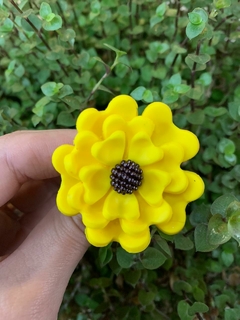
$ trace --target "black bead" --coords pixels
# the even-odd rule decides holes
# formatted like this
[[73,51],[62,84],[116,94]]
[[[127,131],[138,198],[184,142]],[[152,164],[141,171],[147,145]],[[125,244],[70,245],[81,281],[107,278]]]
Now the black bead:
[[142,172],[143,173],[138,164],[130,160],[122,160],[120,164],[117,164],[113,169],[112,167],[110,178],[110,183],[113,187],[115,191],[124,195],[127,194],[131,194],[138,189],[138,187],[142,184],[143,176]]

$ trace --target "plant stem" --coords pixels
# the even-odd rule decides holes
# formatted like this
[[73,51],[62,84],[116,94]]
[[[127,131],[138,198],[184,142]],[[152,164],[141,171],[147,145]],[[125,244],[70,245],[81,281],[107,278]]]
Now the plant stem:
[[74,16],[75,22],[77,24],[77,28],[78,28],[80,34],[82,35],[83,34],[78,22],[78,18],[76,13],[76,9],[75,11],[73,0],[71,0],[69,1],[72,7],[72,11]]
[[132,0],[129,0],[128,4],[129,8],[129,17],[130,33],[130,44],[132,44],[132,35],[133,27],[132,12]]
[[174,33],[173,38],[172,40],[174,41],[176,37],[178,28],[178,22],[180,15],[180,9],[181,5],[179,0],[177,2],[177,13],[175,21],[175,29]]
[[[194,88],[195,86],[195,76],[197,63],[195,62],[194,61],[193,67],[191,73],[191,87]],[[201,43],[199,42],[196,49],[196,55],[198,56],[200,52]]]
[[[234,14],[231,14],[229,15],[224,18],[214,27],[213,31],[215,31],[228,19],[234,16],[232,15]],[[210,47],[212,43],[212,39],[214,38],[212,38],[210,39],[208,44],[209,44]]]
[[[26,18],[24,18],[33,29],[44,44],[48,49],[49,50],[51,51],[51,49],[47,42],[46,41],[43,37],[41,33],[34,25],[29,19],[28,17]],[[19,13],[23,14],[23,12],[14,1],[15,0],[10,0],[11,3]]]
[[[52,50],[44,38],[42,34],[34,25],[29,19],[27,16],[26,18],[24,18],[27,22],[33,29],[38,36],[47,48],[50,52]],[[9,0],[10,2],[15,8],[19,13],[23,14],[23,12],[18,6],[15,2],[14,0]],[[65,75],[66,76],[68,77],[69,76],[67,72],[64,67],[58,59],[55,61],[58,63]]]
[[60,4],[57,0],[56,3],[58,7],[61,14],[61,16],[65,25],[66,27],[67,25],[67,23],[65,18],[64,13]]

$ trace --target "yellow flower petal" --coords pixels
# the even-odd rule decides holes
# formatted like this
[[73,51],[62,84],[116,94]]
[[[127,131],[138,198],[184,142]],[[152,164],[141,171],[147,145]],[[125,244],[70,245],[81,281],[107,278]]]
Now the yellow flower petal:
[[83,224],[87,227],[95,229],[101,229],[106,227],[109,222],[109,220],[105,219],[102,214],[103,210],[103,206],[105,201],[105,198],[102,198],[102,199],[92,205],[85,205],[81,212]]
[[139,116],[134,118],[129,122],[129,127],[132,133],[132,135],[134,135],[141,131],[146,133],[147,135],[151,137],[155,127],[155,125],[152,120],[149,119],[145,117]]
[[137,116],[138,105],[137,104],[135,100],[131,97],[127,95],[119,95],[111,100],[106,110],[107,114],[117,114],[121,116],[124,120],[129,121],[135,117]]
[[162,204],[158,207],[149,206],[141,197],[138,197],[140,211],[140,215],[139,219],[133,220],[120,219],[120,224],[122,229],[125,233],[134,235],[144,231],[147,228],[151,225],[155,225],[161,223],[165,223],[169,221],[171,219],[172,215],[172,209],[169,204],[165,201],[163,200]]
[[66,170],[64,166],[64,157],[69,154],[71,153],[74,148],[74,146],[70,145],[61,145],[55,150],[52,156],[52,163],[56,171],[63,174],[64,173],[66,173]]
[[78,182],[80,183],[77,183],[70,188],[67,194],[67,202],[69,205],[70,206],[75,209],[80,213],[83,208],[85,204],[84,205],[83,197],[84,191],[82,182]]
[[102,126],[103,122],[107,116],[106,112],[104,111],[98,111],[97,109],[93,108],[89,108],[82,111],[77,120],[77,124],[76,125],[77,129],[79,132],[86,131],[90,131],[94,133],[98,136],[101,136],[102,132]]
[[80,153],[75,149],[73,151],[64,157],[64,166],[67,173],[71,176],[77,179],[79,175],[79,171],[81,167],[81,165],[80,161],[77,160],[81,159],[81,157]]
[[160,230],[167,234],[175,234],[181,231],[185,224],[186,218],[186,214],[185,209],[187,204],[192,201],[197,199],[203,194],[204,190],[204,184],[201,178],[196,174],[192,172],[186,171],[186,174],[188,178],[189,182],[188,188],[183,193],[178,195],[168,194],[164,194],[164,199],[169,203],[172,208],[173,212],[172,218],[166,223],[161,224],[157,225]]
[[162,203],[158,206],[151,206],[145,201],[140,197],[138,197],[139,204],[140,210],[140,216],[141,220],[149,225],[155,225],[161,223],[165,223],[169,221],[171,219],[172,215],[172,209],[170,205],[163,199]]
[[117,220],[107,223],[109,224],[105,227],[100,229],[95,229],[87,227],[86,226],[85,232],[87,240],[93,245],[98,247],[102,247],[107,245],[111,242],[113,241],[114,236],[117,237],[122,232],[118,221]]
[[59,210],[60,211],[65,215],[71,216],[76,214],[79,213],[78,209],[71,207],[68,202],[68,195],[69,189],[79,182],[78,181],[68,176],[62,175],[62,182],[60,188],[58,192],[56,202],[57,200],[57,206]]
[[120,163],[123,157],[125,149],[125,133],[122,131],[117,131],[110,135],[107,139],[103,140],[105,141],[96,142],[91,149],[92,155],[101,163],[106,164],[104,165],[114,166],[119,163]]
[[164,145],[163,144],[162,150],[163,148],[164,155],[163,159],[157,164],[162,171],[169,173],[171,180],[170,184],[165,188],[165,192],[174,193],[176,194],[181,193],[187,188],[188,184],[188,179],[184,172],[180,167],[181,162],[183,161],[184,155],[184,150],[182,146],[176,143],[172,142]]
[[139,219],[133,220],[119,219],[121,227],[124,232],[128,234],[132,234],[132,235],[136,234],[140,232],[143,232],[146,228],[150,227],[149,226],[148,222],[143,221],[141,217]]
[[86,166],[81,169],[79,175],[80,179],[83,183],[84,189],[85,190],[84,195],[84,201],[88,204],[92,204],[98,201],[99,200],[107,193],[111,186],[110,183],[110,169],[107,169],[98,164],[94,165],[88,166]]
[[150,243],[151,240],[149,228],[146,228],[143,232],[136,234],[133,235],[127,234],[123,232],[119,234],[118,238],[115,238],[114,240],[119,242],[124,250],[125,250],[130,253],[137,253],[141,252],[147,248]]
[[104,138],[107,138],[113,133],[120,130],[121,131],[125,132],[129,129],[128,128],[126,121],[119,115],[109,115],[105,120],[103,124],[103,134]]
[[[74,140],[74,144],[77,150],[78,150],[81,152],[87,152],[87,156],[89,152],[90,155],[91,154],[90,151],[91,147],[95,142],[99,141],[99,139],[93,132],[89,131],[80,131],[76,136]],[[86,156],[85,153],[84,156]]]
[[138,189],[137,191],[149,205],[160,205],[163,200],[162,197],[163,192],[165,188],[170,182],[171,180],[170,175],[162,171],[154,169],[148,169],[143,171],[143,180],[142,184]]
[[127,158],[132,160],[139,164],[141,166],[143,166],[151,164],[163,158],[163,152],[161,148],[154,146],[150,138],[147,133],[139,131],[134,137],[133,137],[129,144],[129,148]]
[[195,156],[199,149],[199,142],[196,136],[192,132],[185,130],[180,129],[172,123],[172,115],[171,110],[166,104],[159,102],[154,102],[147,107],[144,111],[142,116],[151,119],[155,124],[155,129],[153,133],[152,138],[153,143],[157,146],[161,146],[166,143],[173,141],[178,142],[184,149],[184,153],[183,162]]
[[110,242],[115,241],[119,242],[126,251],[130,253],[137,253],[143,251],[149,244],[151,239],[150,236],[149,228],[146,228],[143,232],[133,235],[129,235],[123,232],[120,225],[118,220],[114,220],[109,223],[105,228],[101,229],[96,229],[86,228],[85,231],[87,239],[91,244],[98,247],[102,247],[108,245]]
[[123,195],[116,192],[116,191],[112,190],[108,195],[105,201],[103,209],[103,215],[106,219],[110,220],[114,220],[115,219],[120,218],[128,220],[135,219],[139,218],[139,214],[140,215],[138,202],[136,196],[133,194],[127,194]]

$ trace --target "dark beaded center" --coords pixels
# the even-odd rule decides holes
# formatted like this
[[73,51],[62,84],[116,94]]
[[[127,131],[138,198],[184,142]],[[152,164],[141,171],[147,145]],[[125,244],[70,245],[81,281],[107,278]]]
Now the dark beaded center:
[[124,159],[121,163],[116,165],[111,171],[110,180],[111,178],[111,184],[116,192],[123,194],[123,195],[128,194],[132,194],[142,183],[143,176],[143,172],[138,164],[130,160],[125,161]]

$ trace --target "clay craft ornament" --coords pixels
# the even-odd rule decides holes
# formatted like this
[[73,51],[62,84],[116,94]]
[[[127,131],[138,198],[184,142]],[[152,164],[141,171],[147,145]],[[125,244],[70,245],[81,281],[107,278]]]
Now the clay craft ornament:
[[199,141],[193,133],[179,128],[172,123],[172,111],[166,104],[159,102],[153,102],[146,107],[142,115],[138,117],[138,106],[135,100],[127,95],[119,95],[111,100],[106,110],[102,111],[93,108],[85,109],[79,116],[77,122],[77,133],[72,145],[62,145],[55,150],[52,159],[53,165],[60,174],[62,179],[61,185],[57,196],[57,207],[64,214],[70,216],[81,214],[87,239],[93,246],[102,247],[116,240],[127,252],[136,253],[143,251],[149,244],[151,240],[149,226],[154,225],[165,234],[173,235],[179,233],[184,227],[186,220],[186,204],[199,198],[204,193],[204,183],[197,173],[181,170],[181,164],[195,156],[199,149]]

